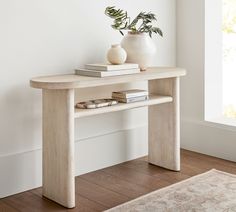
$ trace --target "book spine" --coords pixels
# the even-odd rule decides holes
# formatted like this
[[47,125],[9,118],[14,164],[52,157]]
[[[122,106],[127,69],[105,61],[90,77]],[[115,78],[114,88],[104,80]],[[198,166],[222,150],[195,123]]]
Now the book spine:
[[144,101],[148,99],[147,95],[146,97],[140,98],[132,98],[126,99],[126,103],[138,102],[139,101]]
[[88,69],[98,71],[116,71],[130,69],[137,69],[140,67],[137,65],[133,65],[135,64],[129,65],[112,65],[104,66],[88,65],[89,64],[85,65],[85,68]]
[[78,75],[86,76],[95,77],[102,77],[102,74],[99,72],[95,72],[83,70],[75,70],[75,73]]
[[124,103],[130,103],[134,102],[143,101],[148,99],[148,96],[144,96],[140,97],[128,98],[116,98],[117,101]]
[[87,69],[97,71],[109,71],[107,67],[102,67],[89,65],[85,65],[85,69]]
[[118,71],[108,72],[98,71],[83,69],[77,69],[75,72],[76,74],[86,76],[97,77],[101,77],[118,76],[122,75],[135,74],[140,72],[140,70],[138,69],[130,69]]
[[144,96],[148,95],[148,91],[144,91],[146,92],[141,92],[129,94],[121,93],[114,93],[116,92],[112,93],[112,97],[123,98],[132,98]]

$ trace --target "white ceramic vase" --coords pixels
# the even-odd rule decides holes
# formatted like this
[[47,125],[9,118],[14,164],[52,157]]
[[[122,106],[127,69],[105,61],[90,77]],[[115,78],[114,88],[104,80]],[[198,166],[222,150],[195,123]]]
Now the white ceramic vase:
[[127,53],[127,58],[126,62],[129,63],[135,63],[139,64],[141,71],[145,71],[148,67],[152,65],[153,57],[155,53],[156,50],[155,45],[153,41],[149,36],[147,33],[135,33],[129,32],[122,40],[120,45],[124,48]]
[[109,50],[108,49],[107,56],[107,60],[112,64],[117,65],[125,63],[125,62],[127,58],[127,54],[125,50],[119,45],[121,44],[114,44],[114,46],[113,44]]

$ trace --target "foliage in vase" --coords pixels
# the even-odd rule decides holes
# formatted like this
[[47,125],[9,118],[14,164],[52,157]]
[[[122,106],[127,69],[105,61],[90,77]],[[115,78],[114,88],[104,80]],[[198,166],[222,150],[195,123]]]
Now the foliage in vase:
[[125,11],[121,9],[117,9],[113,6],[110,6],[105,9],[105,14],[109,17],[113,19],[113,24],[110,26],[114,29],[117,30],[123,35],[124,35],[123,30],[127,30],[132,32],[133,33],[148,33],[150,37],[152,37],[152,33],[158,34],[163,37],[163,33],[161,29],[152,25],[154,23],[153,22],[157,21],[156,16],[154,13],[148,12],[140,12],[131,22],[131,18],[128,15],[127,11]]

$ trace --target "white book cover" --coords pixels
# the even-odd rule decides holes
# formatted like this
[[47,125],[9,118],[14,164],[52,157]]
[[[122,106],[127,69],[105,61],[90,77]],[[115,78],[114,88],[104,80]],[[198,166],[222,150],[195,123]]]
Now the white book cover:
[[117,76],[123,75],[134,74],[138,73],[141,71],[138,69],[131,69],[123,70],[108,72],[99,71],[83,69],[77,69],[76,71],[75,69],[75,74],[85,76],[96,77],[100,77],[100,78],[104,77]]
[[112,97],[123,98],[129,98],[142,96],[146,96],[148,95],[148,91],[144,90],[136,89],[132,89],[130,90],[126,90],[122,91],[112,92]]
[[147,96],[138,96],[140,97],[126,98],[113,98],[119,102],[126,103],[130,103],[135,102],[148,100],[150,98]]
[[139,65],[138,64],[128,63],[117,65],[101,63],[96,63],[98,64],[87,64],[85,65],[85,69],[95,70],[100,71],[115,71],[129,69],[138,69],[139,67]]

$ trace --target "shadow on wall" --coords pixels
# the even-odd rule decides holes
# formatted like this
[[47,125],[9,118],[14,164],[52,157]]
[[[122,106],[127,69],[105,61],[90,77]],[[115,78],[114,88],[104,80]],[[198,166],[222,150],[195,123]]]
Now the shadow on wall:
[[[95,168],[100,169],[136,158],[147,154],[147,131],[148,131],[146,126],[141,126],[134,129],[116,131],[111,133],[96,137],[87,139],[87,138],[77,141],[75,147],[75,155],[76,175],[79,175],[94,171]],[[84,151],[85,148],[90,150],[88,151]],[[96,144],[99,144],[99,148],[98,148]],[[86,166],[82,165],[86,163]]]

